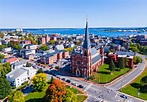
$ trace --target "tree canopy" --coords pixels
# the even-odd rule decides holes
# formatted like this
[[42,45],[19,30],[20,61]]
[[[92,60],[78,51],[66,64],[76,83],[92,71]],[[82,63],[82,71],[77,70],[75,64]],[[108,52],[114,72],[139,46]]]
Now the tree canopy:
[[44,44],[39,48],[44,51],[48,50],[48,46],[45,44]]
[[43,73],[38,73],[40,74],[35,75],[31,80],[33,84],[33,87],[35,91],[40,91],[38,92],[42,91],[47,84],[46,82],[47,76],[47,75]]
[[63,97],[63,102],[77,102],[77,98],[76,94],[71,91],[70,89],[66,89],[66,93]]
[[50,40],[49,43],[51,44],[55,44],[55,41],[54,40]]
[[142,62],[142,59],[138,56],[134,56],[134,63],[137,64]]
[[5,77],[7,73],[8,73],[12,70],[11,69],[10,63],[3,63],[5,64],[1,64],[0,67],[0,77]]
[[26,67],[31,67],[30,63],[27,62],[26,65]]
[[0,99],[2,99],[7,96],[8,96],[11,91],[11,88],[10,83],[5,79],[7,78],[0,78]]
[[142,79],[140,81],[141,85],[143,86],[147,85],[147,76],[146,76],[142,77]]
[[51,102],[62,102],[63,98],[63,95],[67,94],[66,93],[66,89],[65,85],[61,83],[58,79],[54,79],[51,84],[46,91],[46,93],[45,97],[46,101]]
[[112,59],[109,65],[109,69],[111,72],[111,73],[115,71],[115,65]]
[[22,92],[20,91],[16,91],[14,92],[13,92],[10,94],[8,98],[8,102],[25,102],[24,96]]
[[121,69],[125,68],[125,59],[123,58],[119,58],[118,63],[118,67]]

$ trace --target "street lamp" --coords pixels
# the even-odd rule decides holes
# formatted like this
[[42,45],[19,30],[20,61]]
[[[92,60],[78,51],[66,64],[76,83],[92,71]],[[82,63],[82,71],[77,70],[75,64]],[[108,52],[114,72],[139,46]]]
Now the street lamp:
[[138,98],[140,95],[140,87],[138,90]]
[[98,83],[100,83],[100,75],[98,73],[98,77],[99,81]]

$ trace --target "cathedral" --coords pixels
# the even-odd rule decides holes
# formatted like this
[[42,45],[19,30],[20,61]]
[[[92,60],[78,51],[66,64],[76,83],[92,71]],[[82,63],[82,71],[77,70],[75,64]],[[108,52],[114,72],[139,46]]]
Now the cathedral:
[[71,60],[71,69],[72,73],[76,75],[77,76],[84,77],[88,77],[86,78],[91,77],[89,76],[93,73],[91,72],[98,71],[98,69],[102,64],[103,66],[104,60],[104,52],[103,47],[99,47],[99,49],[94,48],[96,47],[91,48],[91,45],[89,37],[88,26],[88,21],[86,20],[85,36],[84,42],[82,47],[80,48],[74,49],[72,53]]

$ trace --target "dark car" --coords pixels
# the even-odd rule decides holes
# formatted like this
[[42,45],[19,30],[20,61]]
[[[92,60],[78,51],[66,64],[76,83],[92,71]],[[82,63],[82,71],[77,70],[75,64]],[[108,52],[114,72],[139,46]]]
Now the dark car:
[[79,88],[83,88],[85,86],[81,85],[78,85]]
[[65,78],[62,78],[63,81],[65,81]]
[[71,81],[67,79],[66,82],[70,83]]
[[128,97],[123,94],[122,94],[119,96],[125,99],[128,99]]

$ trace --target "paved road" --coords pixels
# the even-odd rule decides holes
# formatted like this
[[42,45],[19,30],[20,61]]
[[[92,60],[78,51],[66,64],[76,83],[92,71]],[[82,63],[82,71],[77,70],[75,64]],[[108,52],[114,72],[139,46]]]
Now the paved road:
[[[143,59],[142,63],[139,64],[135,69],[135,70],[130,73],[117,82],[108,86],[110,88],[114,90],[119,90],[120,89],[129,83],[133,80],[139,75],[141,74],[145,67],[145,59],[144,61]],[[144,59],[144,56],[138,54],[138,56],[142,57]]]
[[[143,60],[144,61],[140,64],[139,65],[135,70],[123,78],[111,85],[107,86],[97,86],[99,85],[89,83],[85,81],[79,80],[76,78],[70,76],[66,76],[65,73],[53,71],[54,74],[58,74],[57,76],[61,78],[69,79],[70,80],[78,85],[82,85],[85,87],[83,88],[88,94],[88,98],[87,102],[102,102],[100,101],[107,102],[143,102],[135,98],[133,98],[128,96],[128,99],[121,98],[120,95],[121,93],[116,90],[119,90],[120,89],[134,79],[135,79],[136,76],[140,74],[143,70],[145,66],[145,61]],[[48,79],[50,79],[52,75],[48,74]],[[142,58],[145,56],[138,55],[141,56]]]
[[[116,90],[118,90],[122,88],[124,86],[129,83],[139,75],[143,70],[145,66],[145,61],[143,60],[144,61],[140,64],[139,65],[136,69],[123,78],[113,84],[109,86],[100,86],[89,83],[85,81],[79,80],[76,78],[64,75],[66,74],[64,73],[63,75],[61,72],[57,74],[61,74],[57,76],[61,77],[59,78],[63,78],[63,77],[67,79],[72,80],[70,81],[78,84],[78,85],[82,85],[85,87],[83,88],[88,94],[88,98],[87,102],[99,102],[103,101],[108,102],[142,102],[142,101],[135,98],[131,97],[128,96],[128,99],[121,98],[120,95],[121,93]],[[143,58],[145,57],[140,55],[138,56],[141,56]]]

